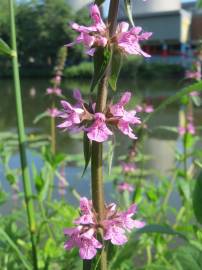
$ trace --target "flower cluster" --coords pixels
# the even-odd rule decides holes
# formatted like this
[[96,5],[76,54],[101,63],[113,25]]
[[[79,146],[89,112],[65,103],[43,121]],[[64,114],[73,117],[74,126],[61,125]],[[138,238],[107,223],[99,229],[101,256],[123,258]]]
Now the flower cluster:
[[64,122],[57,126],[59,127],[72,132],[77,132],[82,131],[86,132],[89,139],[99,142],[103,142],[107,140],[109,136],[113,135],[113,132],[108,128],[114,126],[120,130],[123,134],[128,136],[133,139],[137,139],[130,125],[136,125],[141,123],[140,119],[136,115],[136,111],[134,110],[126,111],[124,107],[130,101],[131,97],[131,92],[125,92],[122,96],[120,100],[115,104],[108,104],[104,112],[95,112],[96,103],[92,103],[88,104],[84,102],[80,93],[79,90],[74,90],[74,97],[76,100],[76,104],[72,105],[68,102],[63,100],[61,103],[63,109],[59,115],[64,121]]
[[122,171],[125,173],[134,172],[136,168],[136,167],[135,163],[121,161],[120,164],[122,168]]
[[75,41],[66,45],[70,47],[76,44],[82,43],[86,48],[86,53],[93,56],[97,46],[98,47],[104,47],[112,45],[117,47],[121,52],[125,54],[142,55],[146,57],[151,57],[141,49],[139,42],[147,39],[153,34],[149,32],[141,33],[142,29],[141,27],[132,27],[129,31],[129,25],[127,22],[123,22],[119,23],[115,32],[114,36],[110,37],[109,34],[109,26],[104,23],[101,17],[98,5],[94,4],[90,6],[90,14],[92,21],[92,25],[88,26],[83,26],[76,23],[71,24],[72,29],[79,33],[79,34]]
[[197,62],[193,63],[193,69],[191,70],[187,70],[185,74],[185,77],[188,79],[194,79],[198,81],[201,80],[201,65],[200,61],[195,61]]
[[137,105],[135,108],[136,112],[138,112],[151,113],[155,110],[154,109],[152,104],[145,104],[141,105]]
[[121,192],[128,191],[129,192],[133,192],[134,190],[134,186],[126,182],[122,182],[118,184],[117,187],[118,191]]
[[195,127],[193,121],[193,117],[191,116],[189,116],[187,117],[187,121],[186,125],[182,126],[179,127],[178,130],[179,135],[182,136],[186,133],[190,133],[188,134],[194,135],[196,132]]
[[142,228],[145,224],[144,222],[137,220],[132,219],[133,215],[137,212],[137,208],[135,204],[131,205],[127,211],[119,212],[117,210],[117,206],[113,203],[106,206],[105,211],[105,215],[104,219],[98,222],[96,213],[92,206],[92,201],[90,201],[84,197],[80,199],[80,208],[81,216],[73,222],[77,225],[75,228],[70,228],[64,229],[64,234],[68,236],[68,238],[64,246],[65,249],[69,250],[75,247],[79,248],[79,254],[82,259],[90,260],[97,254],[97,249],[101,249],[105,243],[100,243],[96,238],[99,229],[103,231],[103,240],[108,241],[115,245],[122,245],[126,243],[128,239],[127,240],[126,232],[130,232],[134,228]]

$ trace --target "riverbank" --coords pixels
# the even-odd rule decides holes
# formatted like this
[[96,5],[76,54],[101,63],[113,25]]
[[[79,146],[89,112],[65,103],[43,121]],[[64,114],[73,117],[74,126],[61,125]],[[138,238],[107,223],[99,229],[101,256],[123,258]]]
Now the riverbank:
[[[168,64],[161,62],[157,62],[153,63],[144,61],[139,57],[135,57],[132,59],[125,59],[123,63],[123,67],[121,71],[120,78],[124,79],[125,78],[129,79],[133,79],[137,77],[142,79],[147,78],[165,78],[165,79],[169,78],[173,79],[177,78],[178,79],[184,78],[185,68],[179,64]],[[64,77],[70,79],[91,79],[93,74],[93,67],[92,62],[85,61],[75,65],[67,65],[64,71]],[[51,78],[53,73],[53,67],[49,66],[38,66],[31,65],[27,66],[20,66],[20,73],[22,78]],[[10,78],[12,75],[11,67],[7,65],[8,66],[4,66],[0,65],[0,78]]]

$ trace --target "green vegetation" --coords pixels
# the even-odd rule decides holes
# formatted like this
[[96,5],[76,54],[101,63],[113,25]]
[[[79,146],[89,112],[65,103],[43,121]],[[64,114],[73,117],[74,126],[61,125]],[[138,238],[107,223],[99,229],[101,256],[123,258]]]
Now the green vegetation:
[[[121,78],[126,78],[130,79],[134,78],[138,76],[138,78],[143,78],[147,77],[148,78],[183,78],[185,70],[182,66],[174,64],[149,63],[144,62],[142,58],[138,57],[131,57],[133,58],[129,58],[125,59],[120,75]],[[68,78],[87,78],[85,79],[91,78],[93,74],[93,70],[92,63],[90,62],[82,62],[82,63],[68,67],[65,69],[64,76]]]
[[[61,46],[64,45],[73,40],[75,35],[68,25],[69,22],[76,21],[83,24],[87,24],[89,19],[87,15],[89,11],[85,10],[80,10],[78,14],[74,14],[65,0],[47,0],[37,1],[32,0],[28,1],[17,1],[16,8],[16,26],[18,38],[19,61],[22,69],[31,70],[27,73],[25,70],[25,75],[32,74],[32,71],[37,74],[37,69],[46,69],[45,75],[49,73],[49,67],[53,67],[56,57],[56,53]],[[0,13],[0,37],[8,43],[10,39],[8,25],[9,27],[8,0],[0,0],[0,10],[6,11]],[[71,49],[68,58],[69,63],[78,63],[84,59],[83,50],[81,47],[77,46],[76,48]],[[6,69],[2,75],[10,74],[8,61],[5,61],[5,58],[0,58],[1,70]]]

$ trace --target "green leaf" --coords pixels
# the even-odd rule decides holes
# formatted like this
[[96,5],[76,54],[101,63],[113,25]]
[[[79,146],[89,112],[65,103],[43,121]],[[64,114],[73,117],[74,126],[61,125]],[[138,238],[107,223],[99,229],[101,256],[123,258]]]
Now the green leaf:
[[190,86],[186,87],[179,91],[174,95],[168,98],[157,107],[154,112],[150,114],[145,118],[144,123],[148,122],[152,117],[164,109],[169,105],[174,102],[178,101],[182,97],[185,95],[189,94],[190,92],[197,91],[202,91],[202,81],[195,83]]
[[198,96],[191,96],[191,98],[194,104],[198,107],[201,105],[201,98]]
[[0,54],[4,55],[15,56],[15,54],[11,48],[0,38]]
[[197,8],[201,8],[202,6],[202,0],[198,0],[197,3]]
[[45,117],[48,117],[49,116],[47,111],[44,112],[36,116],[33,122],[35,124],[39,122],[39,121]]
[[91,142],[88,138],[86,132],[84,132],[83,139],[83,145],[84,153],[85,165],[82,175],[82,178],[85,173],[91,158],[92,143]]
[[178,180],[178,184],[180,189],[187,201],[189,201],[191,199],[191,195],[190,186],[188,182],[184,179],[183,180],[182,178]]
[[14,251],[15,251],[23,265],[24,265],[25,269],[31,270],[32,268],[30,264],[26,261],[24,254],[22,254],[18,247],[13,241],[10,237],[4,230],[0,228],[0,232],[1,240],[4,239],[5,239]]
[[137,231],[138,234],[147,233],[159,233],[163,234],[176,235],[186,240],[187,240],[186,236],[181,233],[174,230],[169,226],[166,225],[162,226],[164,225],[153,224],[149,224],[151,225],[146,225],[146,226],[142,228]]
[[115,146],[113,142],[109,142],[109,150],[107,155],[108,163],[108,172],[109,176],[111,174],[112,162],[113,162],[114,150]]
[[174,264],[179,267],[177,268],[173,267],[173,269],[192,270],[201,270],[202,268],[202,252],[198,249],[195,247],[191,245],[187,245],[189,246],[183,246],[177,249],[179,250],[173,254]]
[[193,208],[195,216],[197,220],[201,225],[202,223],[202,172],[201,172],[196,180],[196,181],[193,194]]
[[16,183],[17,179],[16,180],[16,175],[13,174],[11,170],[10,172],[6,174],[6,178],[8,181],[10,185],[12,185]]
[[124,0],[125,10],[129,20],[132,26],[135,26],[134,19],[133,21],[132,8],[132,1],[130,0]]
[[121,69],[123,56],[121,52],[119,50],[115,49],[114,48],[112,55],[111,62],[111,66],[109,79],[109,83],[111,87],[114,91],[116,90],[116,86],[119,74]]
[[100,81],[103,77],[105,73],[109,63],[111,56],[111,51],[109,47],[104,47],[106,48],[100,47],[98,47],[95,52],[94,55],[94,73],[91,85],[91,91],[93,91],[96,86]]
[[95,0],[95,5],[96,3],[99,7],[102,3],[104,3],[105,0]]

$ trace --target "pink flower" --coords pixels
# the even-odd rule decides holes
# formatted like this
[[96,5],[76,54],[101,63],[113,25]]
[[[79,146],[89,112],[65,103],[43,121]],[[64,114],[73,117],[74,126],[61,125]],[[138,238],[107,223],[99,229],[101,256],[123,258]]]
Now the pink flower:
[[114,105],[110,106],[110,113],[112,114],[112,118],[116,119],[117,121],[117,126],[120,131],[124,134],[128,136],[133,139],[137,139],[137,138],[133,132],[132,127],[131,129],[130,124],[134,125],[136,124],[140,124],[141,122],[139,118],[137,117],[136,116],[136,110],[126,111],[124,107],[130,100],[131,98],[131,93],[129,92],[125,92],[122,96],[119,102]]
[[74,90],[74,98],[76,99],[77,103],[73,105],[66,101],[61,101],[63,108],[62,112],[59,115],[60,118],[64,119],[64,122],[57,127],[74,132],[85,131],[89,139],[99,142],[103,142],[108,140],[109,136],[113,135],[112,131],[110,130],[108,126],[114,126],[118,128],[122,133],[128,136],[133,139],[137,139],[130,125],[136,125],[141,123],[140,119],[136,115],[136,111],[134,110],[127,111],[124,107],[129,101],[131,97],[131,93],[127,92],[123,94],[119,102],[113,105],[107,105],[104,113],[99,112],[95,112],[96,103],[92,103],[88,104],[84,102],[81,95],[79,90]]
[[178,127],[178,132],[180,136],[183,136],[186,132],[192,135],[193,135],[197,132],[196,131],[193,121],[193,117],[192,116],[188,116],[187,118],[187,122],[185,126]]
[[110,240],[112,244],[117,245],[122,245],[126,243],[127,242],[126,231],[130,231],[134,228],[141,228],[145,226],[145,223],[141,221],[137,220],[133,220],[132,217],[136,212],[136,208],[137,208],[135,204],[132,204],[127,211],[121,212],[117,212],[116,207],[116,205],[113,205],[113,210],[109,204],[108,209],[108,213],[105,220],[103,221],[104,231],[104,239],[106,240]]
[[81,214],[80,218],[76,219],[75,224],[78,225],[74,228],[70,228],[64,229],[64,233],[68,238],[64,246],[65,250],[69,250],[75,247],[79,248],[79,253],[81,258],[84,259],[89,260],[96,256],[97,250],[103,247],[102,245],[96,238],[98,228],[103,230],[104,240],[110,240],[112,244],[117,245],[122,245],[126,243],[128,239],[127,240],[126,232],[130,232],[134,228],[141,228],[146,224],[142,221],[131,219],[136,212],[136,204],[131,205],[127,211],[119,212],[117,210],[116,204],[112,203],[106,206],[106,211],[104,219],[98,222],[97,218],[97,214],[93,208],[91,201],[84,197],[80,199],[80,206]]
[[47,109],[47,112],[50,117],[54,118],[58,116],[60,112],[57,108],[51,108]]
[[193,79],[200,80],[201,78],[201,73],[197,71],[188,71],[190,70],[186,71],[185,76],[187,79]]
[[124,182],[122,182],[118,184],[118,188],[117,186],[119,192],[128,191],[129,192],[133,192],[134,190],[134,189],[133,185],[128,184],[130,183]]
[[48,95],[54,94],[58,96],[60,96],[62,92],[63,91],[59,88],[48,88],[47,87],[46,92]]
[[189,95],[193,97],[198,96],[200,95],[198,91],[194,91],[189,94]]
[[134,163],[126,162],[121,161],[120,163],[123,171],[124,173],[133,172],[135,171],[136,167],[136,165]]
[[73,106],[68,102],[63,100],[62,102],[61,100],[61,104],[63,107],[63,112],[58,116],[64,119],[66,120],[61,124],[57,126],[60,128],[63,128],[69,130],[71,130],[79,126],[77,125],[81,123],[81,119],[80,118],[84,111],[82,108],[78,108]]
[[150,113],[154,111],[154,109],[152,105],[151,104],[147,104],[146,106],[145,104],[144,111],[146,113]]
[[113,37],[109,37],[109,28],[102,20],[98,6],[94,4],[90,6],[90,14],[92,21],[92,25],[88,26],[83,26],[76,23],[71,24],[72,29],[79,33],[79,35],[74,42],[68,44],[66,45],[70,47],[76,44],[82,43],[86,48],[86,53],[92,56],[94,53],[97,47],[104,47],[108,45],[106,44],[111,44],[117,46],[122,53],[129,54],[142,55],[146,57],[151,57],[142,50],[139,44],[140,41],[146,40],[150,37],[152,33],[147,32],[139,34],[143,29],[140,27],[134,27],[129,30],[128,31],[129,25],[127,22],[121,22],[117,27],[115,35]]
[[137,105],[135,108],[136,112],[143,112],[143,107],[141,105]]
[[187,129],[188,133],[192,134],[193,136],[196,132],[195,127],[193,123],[191,122],[190,121],[187,125]]
[[72,23],[71,25],[72,29],[80,33],[80,34],[73,43],[68,44],[66,45],[70,47],[73,46],[73,45],[83,43],[86,48],[86,53],[92,56],[94,53],[95,49],[94,47],[98,46],[105,47],[107,44],[108,40],[106,36],[107,36],[106,26],[102,20],[98,6],[94,4],[90,6],[90,15],[93,23],[92,25],[88,27],[79,25],[76,23]]
[[109,138],[107,137],[114,134],[108,129],[108,128],[105,122],[105,115],[102,113],[95,113],[94,117],[95,119],[95,120],[92,125],[88,128],[85,129],[86,132],[89,139],[92,140],[99,142],[103,142],[107,140]]
[[141,27],[134,27],[129,30],[129,24],[125,22],[121,22],[123,23],[118,24],[116,32],[117,44],[118,47],[126,54],[142,55],[145,57],[150,57],[150,55],[144,52],[141,48],[139,42],[145,40],[147,40],[152,34],[151,32],[139,33],[143,30],[142,29]]
[[68,236],[69,236],[69,240],[67,240],[64,246],[65,249],[69,250],[73,248],[74,247],[78,247],[79,249],[79,253],[80,257],[84,260],[91,260],[96,254],[98,249],[102,248],[102,244],[94,237],[95,232],[94,229],[90,229],[85,232],[82,232],[82,226],[78,226],[77,228],[67,229],[64,230],[64,234]]
[[60,84],[61,82],[61,76],[60,75],[56,75],[53,79],[53,80],[56,84]]
[[195,61],[197,62],[193,63],[193,70],[187,70],[185,74],[185,77],[189,79],[201,80],[201,65],[200,61]]
[[151,104],[143,104],[142,106],[138,105],[135,107],[136,112],[141,112],[150,113],[154,111],[153,105]]
[[184,127],[178,127],[178,132],[180,136],[183,136],[185,134],[186,130],[186,128]]

